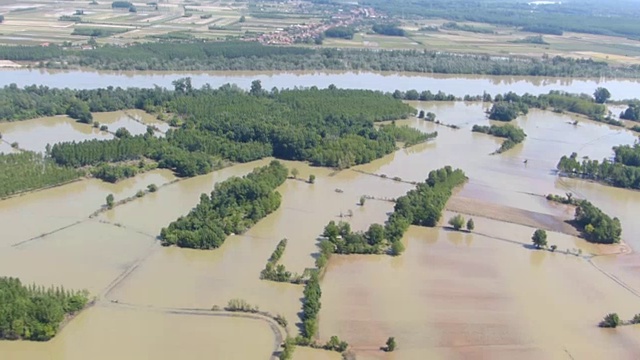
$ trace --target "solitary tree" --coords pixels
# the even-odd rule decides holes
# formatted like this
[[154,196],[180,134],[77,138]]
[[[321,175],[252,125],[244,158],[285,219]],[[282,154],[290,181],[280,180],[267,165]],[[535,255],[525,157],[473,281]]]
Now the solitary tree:
[[310,176],[309,174],[309,178],[308,182],[311,184],[313,184],[314,183],[316,178],[315,175],[311,174]]
[[616,328],[619,324],[620,326],[621,322],[619,316],[615,313],[609,313],[611,314],[607,314],[604,318],[599,324],[600,327],[609,328]]
[[297,168],[292,168],[291,171],[291,175],[295,180],[299,174],[299,172]]
[[109,194],[106,198],[106,204],[109,209],[113,208],[114,204],[114,198],[113,194]]
[[449,219],[448,223],[456,230],[460,230],[464,225],[465,224],[465,220],[464,217],[459,214]]
[[596,103],[603,104],[611,97],[611,95],[607,88],[599,87],[595,90],[594,94],[594,98]]
[[262,86],[260,80],[253,80],[251,84],[251,87],[249,93],[252,95],[261,95],[263,92]]
[[359,204],[360,206],[364,206],[364,205],[366,201],[366,197],[364,195],[360,197]]
[[246,22],[246,18],[244,15],[240,17],[239,22],[242,23]]
[[420,110],[419,115],[418,113],[418,118],[422,118],[421,119],[425,117],[425,112],[424,110]]
[[474,222],[472,218],[470,218],[467,222],[466,227],[468,231],[473,231],[475,227]]
[[394,337],[389,337],[386,343],[386,346],[385,351],[390,352],[394,351],[396,349],[397,345]]
[[3,23],[4,21],[4,15],[0,15],[0,23]]
[[541,229],[537,229],[534,233],[532,237],[532,241],[534,245],[538,248],[546,247],[547,245],[547,236],[546,231]]

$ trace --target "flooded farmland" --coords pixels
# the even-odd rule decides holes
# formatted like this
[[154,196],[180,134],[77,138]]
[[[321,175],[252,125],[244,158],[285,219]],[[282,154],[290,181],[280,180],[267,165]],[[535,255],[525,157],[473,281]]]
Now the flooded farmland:
[[[529,246],[534,227],[501,218],[500,209],[520,211],[538,219],[569,220],[573,215],[568,208],[548,203],[543,195],[570,192],[591,202],[622,221],[624,242],[636,250],[640,245],[640,226],[634,215],[640,213],[640,193],[572,179],[558,178],[553,171],[560,157],[574,152],[597,159],[612,157],[611,146],[634,143],[636,136],[630,131],[563,114],[533,110],[513,122],[525,130],[527,140],[501,155],[491,155],[503,140],[470,131],[473,124],[488,125],[485,104],[409,102],[418,109],[435,113],[441,122],[461,126],[459,130],[413,118],[396,122],[428,132],[439,131],[434,141],[399,150],[369,164],[338,172],[294,162],[283,162],[287,167],[299,169],[299,179],[290,179],[277,189],[282,194],[282,206],[243,234],[231,235],[220,248],[208,252],[159,246],[156,237],[162,228],[197,205],[201,193],[209,193],[217,182],[249,173],[253,168],[268,164],[271,158],[232,166],[204,175],[179,181],[167,170],[154,170],[114,184],[85,180],[0,201],[0,274],[20,277],[25,282],[88,289],[98,300],[47,343],[0,342],[0,359],[105,359],[172,358],[269,359],[279,336],[267,322],[257,319],[215,316],[211,306],[224,307],[230,299],[241,298],[267,312],[286,317],[290,335],[297,336],[303,286],[259,280],[259,274],[280,239],[287,238],[289,243],[280,261],[289,271],[300,273],[314,265],[318,237],[329,220],[350,222],[354,230],[364,230],[372,223],[383,223],[394,203],[370,199],[363,207],[357,204],[362,194],[381,199],[397,198],[414,187],[405,181],[423,181],[431,170],[447,165],[464,169],[470,181],[455,193],[456,210],[474,218],[477,227],[473,233],[452,232],[444,228],[410,228],[402,240],[407,249],[402,256],[358,255],[333,256],[322,279],[322,306],[319,319],[319,340],[325,342],[334,334],[351,345],[358,359],[412,359],[433,358],[478,359],[635,358],[640,351],[640,330],[636,325],[608,331],[595,326],[607,312],[616,312],[626,319],[640,312],[637,255],[596,256],[601,250],[561,228],[549,232],[549,242],[558,246],[558,252],[535,251]],[[47,142],[69,141],[69,136],[102,136],[86,125],[76,130],[68,118],[54,118],[65,130],[25,122],[0,124],[5,140],[19,142],[21,148],[43,150]],[[156,120],[138,111],[134,120],[123,112],[98,114],[95,119],[113,131],[120,126],[143,132]],[[89,218],[112,193],[118,202],[151,184],[161,185],[160,190]],[[294,359],[338,359],[338,353],[298,347]],[[397,351],[387,354],[379,349],[390,335],[400,344]],[[472,203],[498,209],[494,215],[466,206]],[[582,256],[567,254],[565,250],[582,249]],[[301,180],[316,175],[314,185]],[[455,213],[446,211],[440,225]]]

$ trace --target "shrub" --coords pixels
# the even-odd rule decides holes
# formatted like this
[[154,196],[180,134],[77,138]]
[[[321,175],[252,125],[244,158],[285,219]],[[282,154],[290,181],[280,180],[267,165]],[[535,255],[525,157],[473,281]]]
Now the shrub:
[[619,316],[615,313],[610,313],[605,316],[603,320],[599,323],[599,326],[605,328],[616,328],[619,324],[620,326],[621,322]]
[[455,230],[459,230],[464,226],[465,222],[465,220],[463,216],[459,214],[458,214],[448,220],[449,225],[451,225]]

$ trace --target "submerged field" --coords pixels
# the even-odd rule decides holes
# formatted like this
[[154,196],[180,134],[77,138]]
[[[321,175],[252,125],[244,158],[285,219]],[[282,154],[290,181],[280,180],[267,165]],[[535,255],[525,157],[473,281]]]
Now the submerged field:
[[[414,186],[402,181],[423,181],[431,170],[447,165],[463,169],[470,181],[457,191],[447,206],[474,218],[476,226],[472,233],[455,232],[443,227],[454,212],[447,211],[437,228],[411,227],[404,237],[405,253],[397,258],[384,255],[333,255],[321,280],[322,294],[318,338],[323,342],[335,334],[350,344],[358,359],[475,358],[633,358],[640,350],[638,325],[605,331],[596,325],[610,311],[626,319],[639,312],[636,255],[596,256],[603,249],[589,244],[558,224],[572,217],[571,209],[549,203],[543,195],[570,192],[587,199],[622,221],[624,241],[633,248],[640,246],[634,235],[640,228],[633,215],[640,212],[639,193],[558,177],[552,172],[560,156],[576,151],[597,159],[611,156],[611,146],[634,143],[636,136],[629,131],[581,119],[576,127],[571,116],[533,110],[515,121],[528,135],[525,141],[501,155],[491,155],[503,140],[470,131],[473,124],[488,125],[483,103],[411,103],[415,108],[436,113],[440,121],[462,127],[457,130],[416,119],[397,121],[425,132],[439,131],[435,141],[399,150],[373,162],[337,172],[297,162],[283,162],[287,167],[298,169],[300,180],[316,175],[315,184],[290,179],[277,189],[282,195],[282,206],[243,234],[230,236],[219,249],[206,251],[161,247],[156,240],[162,227],[196,206],[201,193],[209,193],[215,184],[268,163],[268,159],[237,165],[175,183],[171,172],[155,170],[115,184],[85,180],[0,201],[0,273],[43,285],[60,284],[70,288],[86,288],[98,299],[95,305],[72,321],[50,343],[0,342],[0,357],[15,359],[55,359],[155,357],[159,359],[212,357],[230,359],[270,358],[280,335],[262,320],[213,316],[212,305],[225,306],[230,299],[241,298],[265,311],[285,316],[290,334],[297,336],[303,286],[259,280],[259,274],[277,243],[285,237],[289,243],[280,261],[289,271],[301,273],[314,265],[317,238],[330,220],[350,222],[354,230],[364,230],[372,223],[383,223],[394,206],[391,202],[371,199],[361,206],[357,205],[362,194],[388,200],[403,195]],[[48,142],[96,136],[87,124],[77,129],[64,118],[4,124],[3,136],[31,149],[43,149]],[[166,187],[89,219],[112,192],[117,200],[130,197],[151,183]],[[528,219],[549,227],[549,243],[559,246],[556,253],[534,250],[529,244],[534,229]],[[293,359],[340,359],[336,352],[298,348]],[[136,129],[144,125],[118,114],[102,114],[99,122]],[[390,335],[398,339],[398,351],[389,354],[378,350]],[[60,122],[64,127],[50,134],[46,127]],[[582,249],[582,256],[567,254],[565,250]],[[145,122],[143,112],[135,116]]]

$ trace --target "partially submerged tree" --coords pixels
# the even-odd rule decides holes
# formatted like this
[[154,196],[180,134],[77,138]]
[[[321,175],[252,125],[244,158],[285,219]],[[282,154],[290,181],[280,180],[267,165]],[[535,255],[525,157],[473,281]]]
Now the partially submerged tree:
[[603,320],[599,323],[599,326],[605,328],[615,328],[622,323],[619,317],[616,313],[610,313],[605,316]]
[[537,229],[534,233],[532,237],[532,241],[534,245],[535,246],[539,249],[547,246],[547,235],[546,231],[541,229]]
[[463,216],[459,214],[458,214],[453,217],[449,219],[448,223],[456,230],[460,230],[464,225],[465,224],[465,220]]
[[467,222],[466,227],[468,231],[473,231],[475,227],[475,226],[474,222],[472,218],[470,218]]

